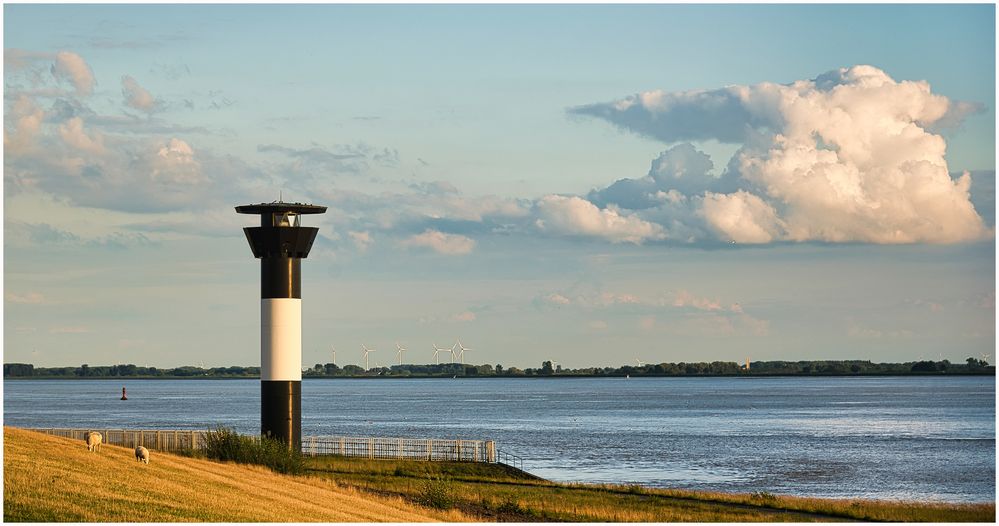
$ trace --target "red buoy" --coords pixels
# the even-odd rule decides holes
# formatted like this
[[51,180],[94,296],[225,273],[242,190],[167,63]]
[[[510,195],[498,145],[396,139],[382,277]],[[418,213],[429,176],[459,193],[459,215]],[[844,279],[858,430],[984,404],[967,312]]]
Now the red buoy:
[[127,400],[126,391],[125,387],[124,386],[122,389],[122,395],[120,399],[121,400]]

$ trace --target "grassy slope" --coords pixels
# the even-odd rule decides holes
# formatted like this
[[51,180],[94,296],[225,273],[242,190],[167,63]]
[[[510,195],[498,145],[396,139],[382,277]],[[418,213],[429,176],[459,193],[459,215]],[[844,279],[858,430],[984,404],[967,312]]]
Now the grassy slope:
[[293,477],[276,474],[259,467],[225,464],[153,452],[149,465],[136,462],[132,449],[104,445],[101,452],[89,453],[82,441],[50,436],[4,426],[4,521],[63,522],[165,522],[169,521],[210,522],[374,522],[466,521],[470,519],[456,511],[440,512],[420,507],[397,497],[378,496],[339,486],[334,482],[313,477]]
[[760,494],[756,495],[649,489],[635,486],[564,484],[551,483],[514,470],[505,470],[484,464],[351,459],[339,458],[308,459],[313,472],[365,490],[415,499],[424,491],[428,475],[449,480],[459,508],[468,514],[481,516],[488,520],[533,521],[593,521],[690,522],[723,521],[727,522],[832,521],[855,520],[920,522],[995,522],[995,504],[973,505],[805,498]]
[[[995,504],[953,505],[795,498],[650,489],[634,487],[556,484],[501,466],[469,463],[421,462],[327,458],[309,459],[312,476],[294,477],[275,474],[263,468],[219,463],[153,452],[150,465],[136,464],[132,450],[106,445],[100,453],[89,453],[82,442],[4,427],[4,521],[209,522],[359,522],[474,521],[581,521],[706,522],[865,520],[960,522],[994,522]],[[445,478],[458,510],[433,511],[415,504],[426,489],[428,475]]]

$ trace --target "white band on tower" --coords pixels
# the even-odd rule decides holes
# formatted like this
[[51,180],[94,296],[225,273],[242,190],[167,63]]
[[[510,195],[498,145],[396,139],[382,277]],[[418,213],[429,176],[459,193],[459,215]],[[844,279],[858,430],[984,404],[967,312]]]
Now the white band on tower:
[[261,300],[261,381],[301,381],[302,348],[301,331],[301,299],[291,298],[266,298]]

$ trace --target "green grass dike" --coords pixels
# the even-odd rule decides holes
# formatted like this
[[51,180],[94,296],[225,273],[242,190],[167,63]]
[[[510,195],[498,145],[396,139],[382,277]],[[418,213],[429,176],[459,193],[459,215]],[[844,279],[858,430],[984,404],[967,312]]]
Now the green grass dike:
[[554,483],[501,464],[375,460],[334,457],[306,458],[300,475],[277,474],[264,467],[220,462],[153,451],[150,465],[136,463],[131,449],[105,445],[100,452],[90,453],[82,442],[4,427],[4,520],[10,522],[173,522],[418,522],[422,521],[475,522],[831,522],[860,521],[931,522],[995,522],[995,503],[955,504],[805,498],[774,495],[768,493],[734,494],[646,488],[637,486],[571,484]]

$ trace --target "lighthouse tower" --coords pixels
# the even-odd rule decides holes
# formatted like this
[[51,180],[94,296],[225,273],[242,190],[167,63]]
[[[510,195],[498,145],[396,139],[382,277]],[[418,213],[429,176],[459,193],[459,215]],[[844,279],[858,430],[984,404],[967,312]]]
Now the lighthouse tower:
[[261,434],[285,441],[292,449],[299,450],[301,445],[301,366],[302,362],[301,323],[301,259],[308,256],[319,228],[300,226],[301,215],[325,213],[327,207],[297,203],[278,202],[236,206],[236,213],[261,215],[260,226],[243,228],[254,257],[261,260]]

